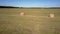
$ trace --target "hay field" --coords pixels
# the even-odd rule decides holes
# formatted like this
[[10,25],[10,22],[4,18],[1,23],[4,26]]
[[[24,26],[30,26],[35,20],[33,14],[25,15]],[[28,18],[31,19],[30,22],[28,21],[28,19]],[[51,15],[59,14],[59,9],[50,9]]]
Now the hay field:
[[[24,8],[26,9],[16,8],[0,8],[0,34],[60,34],[60,9],[30,9]],[[54,13],[55,15],[55,17],[54,18],[50,18],[49,15],[50,13]],[[24,16],[20,16],[20,13],[23,12],[26,14]]]

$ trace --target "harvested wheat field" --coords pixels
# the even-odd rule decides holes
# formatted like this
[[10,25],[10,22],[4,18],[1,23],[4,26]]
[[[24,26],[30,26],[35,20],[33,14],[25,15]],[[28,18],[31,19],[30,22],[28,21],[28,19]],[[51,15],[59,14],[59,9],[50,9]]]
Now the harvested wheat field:
[[[25,8],[21,9],[22,8],[0,8],[0,34],[60,34],[60,9],[40,9],[38,8],[36,9],[32,8],[34,9],[30,8],[29,9]],[[53,14],[54,14],[54,17],[52,18],[48,15]],[[23,15],[22,17],[20,13],[23,12],[25,14],[21,14]]]

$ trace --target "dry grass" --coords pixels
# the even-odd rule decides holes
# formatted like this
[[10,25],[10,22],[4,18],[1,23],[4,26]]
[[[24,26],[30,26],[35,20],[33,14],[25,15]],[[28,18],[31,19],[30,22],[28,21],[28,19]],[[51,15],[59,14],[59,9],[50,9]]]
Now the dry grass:
[[[0,34],[60,34],[60,14],[59,16],[60,12],[60,9],[11,9],[13,8],[9,9],[5,8],[6,9],[0,9]],[[47,16],[51,13],[54,13],[55,15],[55,17],[53,19]],[[20,16],[20,12],[22,12],[22,11],[26,14],[24,16]]]

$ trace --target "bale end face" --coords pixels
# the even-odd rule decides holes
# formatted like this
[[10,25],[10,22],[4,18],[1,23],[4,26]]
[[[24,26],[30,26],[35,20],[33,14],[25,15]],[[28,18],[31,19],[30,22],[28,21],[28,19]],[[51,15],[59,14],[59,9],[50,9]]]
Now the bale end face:
[[53,18],[56,16],[54,14],[50,14],[50,17]]
[[22,12],[21,11],[20,16],[24,16],[24,12]]

